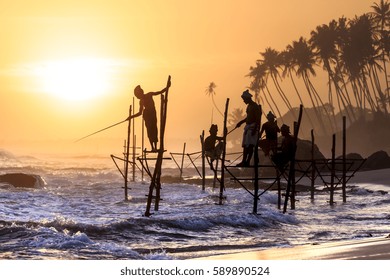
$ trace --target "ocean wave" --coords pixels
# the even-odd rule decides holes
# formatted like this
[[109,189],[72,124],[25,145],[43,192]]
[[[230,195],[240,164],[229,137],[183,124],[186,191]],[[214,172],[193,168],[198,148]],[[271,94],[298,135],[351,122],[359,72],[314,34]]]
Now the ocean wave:
[[[72,259],[79,254],[84,258],[89,255],[88,259],[106,259],[117,258],[144,259],[142,255],[127,246],[104,240],[97,241],[90,238],[87,233],[79,231],[75,232],[72,230],[56,228],[47,224],[42,224],[31,222],[23,223],[0,221],[0,259],[3,252],[5,257],[7,252],[13,252],[17,255],[24,250],[29,251],[29,257],[34,259],[45,258],[49,255],[54,253],[58,257],[62,255],[66,258],[69,258],[68,254],[72,255]],[[152,256],[147,257],[152,259]]]

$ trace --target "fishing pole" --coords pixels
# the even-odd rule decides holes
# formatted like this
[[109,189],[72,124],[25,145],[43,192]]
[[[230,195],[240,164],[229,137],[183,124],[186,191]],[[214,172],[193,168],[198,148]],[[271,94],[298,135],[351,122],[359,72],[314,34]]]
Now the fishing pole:
[[236,127],[234,128],[225,135],[228,135],[238,128],[239,127]]
[[92,133],[77,140],[74,142],[77,142],[89,137],[96,134],[108,129],[123,123],[129,120],[127,119],[124,120],[109,126],[97,131]]

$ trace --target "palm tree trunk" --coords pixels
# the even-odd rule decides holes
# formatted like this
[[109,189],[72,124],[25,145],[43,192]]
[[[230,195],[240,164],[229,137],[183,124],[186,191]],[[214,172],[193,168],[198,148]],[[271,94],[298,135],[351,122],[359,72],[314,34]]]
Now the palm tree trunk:
[[295,115],[292,109],[291,103],[289,101],[281,87],[277,80],[277,78],[273,75],[271,75],[271,77],[276,88],[283,101],[286,105],[289,110],[294,114],[294,119],[295,117]]
[[[294,78],[293,78],[291,70],[289,70],[289,75],[295,91],[300,101],[301,105],[304,105],[302,97],[301,96],[295,82]],[[308,120],[310,124],[311,128],[315,128],[314,127],[312,120],[308,114],[306,109],[305,106],[303,106],[303,112],[305,113]]]
[[273,103],[278,114],[282,121],[283,123],[283,118],[279,109],[279,108],[276,103],[273,97],[272,98],[272,94],[271,94],[267,85],[265,85],[265,87],[269,95],[271,100],[272,100],[272,104]]
[[320,96],[316,90],[314,86],[311,82],[309,78],[310,77],[307,77],[309,85],[314,96],[316,96],[321,108],[323,108],[324,111],[326,116],[327,116],[331,129],[331,132],[334,133],[335,131],[335,129],[329,113],[322,100]]
[[382,90],[382,88],[380,84],[379,77],[377,70],[377,67],[373,66],[371,72],[372,70],[373,79],[374,79],[377,90],[379,97],[378,95],[378,100],[380,100],[381,104],[386,115],[388,114],[387,104],[386,99],[386,97]]
[[313,99],[312,93],[311,93],[309,80],[307,74],[304,74],[302,75],[304,83],[311,101],[313,108],[314,111],[319,123],[323,133],[325,134],[323,135],[327,135],[327,131],[322,119],[319,113],[315,103]]
[[215,102],[214,97],[214,95],[211,95],[213,104],[216,109],[222,117],[224,116],[222,112],[218,109],[218,107]]

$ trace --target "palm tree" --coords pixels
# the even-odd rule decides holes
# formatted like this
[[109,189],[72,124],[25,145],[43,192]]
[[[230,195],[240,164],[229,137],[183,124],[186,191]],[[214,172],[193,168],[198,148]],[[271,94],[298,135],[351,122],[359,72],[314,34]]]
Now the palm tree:
[[219,110],[219,109],[215,102],[214,97],[215,94],[216,96],[215,87],[216,89],[216,84],[214,82],[210,82],[209,86],[208,86],[205,91],[207,96],[208,95],[211,96],[213,105],[222,117],[225,115]]
[[258,61],[265,67],[266,67],[267,75],[267,76],[271,77],[272,80],[278,93],[286,105],[288,109],[292,111],[292,107],[289,101],[281,87],[279,82],[278,79],[279,75],[279,71],[281,68],[283,64],[282,63],[282,58],[279,52],[274,49],[270,48],[266,48],[265,52],[259,54],[263,55],[261,56],[264,58]]
[[[256,62],[256,66],[254,67],[250,67],[250,71],[248,75],[246,75],[252,78],[253,78],[249,87],[249,89],[253,90],[256,94],[255,96],[259,99],[261,99],[261,97],[260,92],[261,92],[265,93],[263,95],[265,100],[272,112],[277,112],[277,113],[281,119],[282,117],[279,108],[272,95],[269,91],[266,84],[266,80],[267,70],[265,65],[259,62]],[[268,99],[267,94],[268,92],[269,98],[269,99]],[[269,100],[270,99],[271,99],[271,103]],[[263,109],[263,113],[265,112]]]
[[[356,116],[354,108],[353,110],[352,100],[350,96],[349,89],[347,83],[348,78],[345,71],[343,71],[343,67],[341,55],[342,55],[342,50],[348,40],[347,41],[348,35],[348,29],[347,18],[342,17],[337,20],[336,26],[336,31],[337,35],[336,40],[336,44],[338,55],[335,64],[336,64],[334,70],[336,83],[341,83],[340,89],[343,93],[342,95],[345,99],[353,120],[356,121]],[[347,108],[345,111],[348,112]]]
[[[337,63],[338,57],[337,43],[338,39],[337,22],[333,20],[328,25],[324,24],[316,27],[316,30],[311,32],[311,37],[309,41],[315,52],[315,54],[319,63],[322,63],[324,70],[327,71],[328,77],[328,96],[329,104],[334,104],[333,98],[332,85],[334,86],[336,93],[337,103],[340,111],[342,111],[342,106],[347,114],[350,121],[351,121],[351,117],[347,108],[350,108],[348,102],[348,101],[339,84],[334,69]],[[336,124],[335,113],[332,108],[332,113],[335,124]]]
[[[281,53],[284,68],[282,76],[284,77],[289,76],[294,88],[295,92],[300,100],[300,104],[304,105],[304,103],[295,81],[293,77],[293,71],[295,71],[294,67],[295,65],[293,52],[292,54],[293,49],[291,46],[287,46],[286,50]],[[305,106],[303,106],[303,111],[306,115],[309,122],[311,128],[315,128],[311,118],[310,117]]]
[[313,108],[319,123],[324,134],[327,134],[327,130],[325,125],[323,119],[324,114],[319,112],[320,107],[324,110],[325,116],[330,117],[318,93],[315,89],[310,79],[310,74],[314,76],[317,75],[313,67],[316,63],[316,59],[311,47],[305,39],[302,37],[297,41],[293,41],[293,43],[287,47],[287,51],[291,52],[292,58],[292,66],[295,70],[298,77],[302,77],[305,86],[308,94],[310,98]]
[[281,55],[284,67],[282,75],[284,77],[288,76],[290,79],[293,85],[295,92],[297,95],[299,99],[301,104],[303,105],[304,103],[300,93],[296,85],[296,83],[293,77],[292,73],[294,70],[294,57],[291,50],[293,49],[287,45],[287,49],[285,51],[281,52]]
[[347,35],[340,50],[340,58],[343,70],[348,75],[351,86],[353,90],[355,101],[363,117],[363,111],[367,108],[367,104],[373,112],[378,111],[380,106],[378,105],[381,94],[379,91],[379,98],[376,99],[375,92],[371,93],[368,84],[368,76],[370,73],[369,67],[375,63],[377,55],[374,45],[372,26],[368,16],[365,13],[364,15],[357,17],[349,22],[348,34]]
[[[389,37],[390,15],[390,3],[387,1],[381,0],[379,4],[375,3],[372,7],[374,11],[369,14],[373,17],[371,19],[374,25],[374,34],[377,38],[376,39],[378,43],[379,51],[382,60],[383,68],[385,79],[386,84],[385,89],[387,91],[387,95],[382,102],[387,99],[387,103],[390,96],[389,87],[389,81],[388,79],[386,63],[389,57]],[[384,108],[385,112],[387,112],[387,104],[381,104]]]
[[[389,89],[389,79],[388,79],[386,63],[389,58],[390,43],[389,39],[390,13],[390,3],[387,1],[381,0],[379,4],[375,3],[371,7],[374,11],[370,13],[372,22],[374,29],[374,35],[378,45],[378,51],[380,56],[381,56],[386,85],[385,89],[388,95],[381,99],[383,110],[387,113],[387,108],[389,101],[390,94]],[[383,104],[383,102],[384,101],[387,103]]]

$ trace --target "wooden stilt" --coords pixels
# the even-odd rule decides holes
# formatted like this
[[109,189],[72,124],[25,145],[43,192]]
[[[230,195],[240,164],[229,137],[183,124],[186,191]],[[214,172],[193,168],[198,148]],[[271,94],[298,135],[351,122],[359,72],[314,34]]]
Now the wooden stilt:
[[200,137],[201,144],[202,162],[202,188],[203,192],[205,190],[206,180],[205,175],[206,177],[205,166],[205,156],[204,139],[204,135],[205,133],[203,129],[201,136]]
[[331,176],[330,181],[331,179],[330,186],[330,205],[333,205],[334,203],[334,193],[335,185],[334,187],[335,175],[335,142],[336,138],[335,134],[333,134],[332,139],[332,151],[331,168]]
[[[130,143],[131,129],[131,119],[129,119],[128,124],[127,145],[126,143],[126,156],[124,178],[125,188],[125,199],[127,202],[128,198],[128,174],[129,156]],[[129,116],[133,115],[132,114],[132,107],[130,104],[129,112]]]
[[[294,208],[295,210],[295,201],[296,203],[295,194],[296,194],[295,187],[295,152],[294,155],[294,164],[290,164],[289,177],[289,181],[291,181],[291,197],[290,202],[292,211]],[[298,134],[298,123],[296,122],[294,122],[294,133],[295,147],[295,151],[297,148],[297,137],[295,137],[295,135],[297,136]]]
[[315,181],[315,172],[316,164],[314,156],[314,149],[315,145],[314,143],[315,141],[314,132],[312,128],[311,133],[311,184],[310,188],[311,200],[314,200]]
[[225,108],[224,116],[223,129],[223,147],[221,165],[221,171],[220,186],[219,201],[219,205],[222,205],[223,203],[224,196],[223,193],[225,188],[224,181],[224,175],[226,152],[226,148],[227,128],[227,119],[229,103],[229,97],[226,101]]
[[347,117],[343,116],[343,147],[342,158],[343,164],[342,162],[343,167],[342,176],[342,191],[343,201],[345,204],[346,200],[346,178],[347,174],[346,161],[346,118]]
[[281,209],[281,199],[282,197],[281,188],[280,175],[281,177],[280,171],[276,168],[277,183],[278,195],[278,209]]
[[[146,218],[152,215],[151,211],[150,213],[153,196],[154,190],[156,191],[155,200],[154,210],[157,211],[159,210],[160,195],[161,185],[161,170],[163,159],[163,155],[165,151],[164,148],[164,138],[166,122],[167,112],[167,107],[169,88],[167,88],[165,96],[161,94],[160,129],[160,146],[158,152],[155,168],[153,174],[150,185],[145,213]],[[169,75],[167,83],[167,87],[170,82],[171,77]]]
[[[136,148],[136,142],[135,137],[136,139],[135,130],[135,118],[133,118],[132,121],[132,128],[133,126],[132,133],[132,138],[133,142],[132,149],[132,163],[133,161],[132,168],[132,182],[135,182],[135,166]],[[134,98],[133,96],[133,108],[135,108],[134,101],[135,103]]]
[[[254,172],[255,176],[254,181],[254,193],[253,214],[257,214],[258,203],[259,197],[259,161],[258,148],[259,150],[258,143],[259,139],[256,143],[254,150]],[[258,129],[260,129],[261,123],[261,118],[262,112],[261,105],[259,105],[260,109],[260,124],[258,128]],[[259,133],[259,130],[257,132]]]
[[[132,155],[132,181],[135,182],[135,170],[136,164],[135,166],[136,154],[136,136],[137,135],[133,134],[133,138]],[[135,128],[133,124],[133,130],[134,132],[134,128]]]
[[288,180],[286,190],[283,213],[287,211],[288,200],[290,195],[290,190],[293,182],[292,177],[296,175],[294,171],[295,167],[295,157],[297,146],[297,141],[302,117],[303,105],[300,105],[300,108],[298,120],[294,130],[294,143],[295,141],[293,156],[292,160],[290,162],[290,166]]
[[[144,147],[144,120],[142,117],[142,130],[141,134],[142,132],[141,138],[142,136],[141,143],[141,154],[143,158],[146,158],[146,154],[144,152],[145,148]],[[141,180],[144,181],[144,168],[142,168],[141,173]]]
[[181,162],[180,171],[180,180],[184,179],[183,178],[183,176],[182,178],[183,172],[184,160],[186,148],[186,143],[184,143],[183,148],[182,158]]

